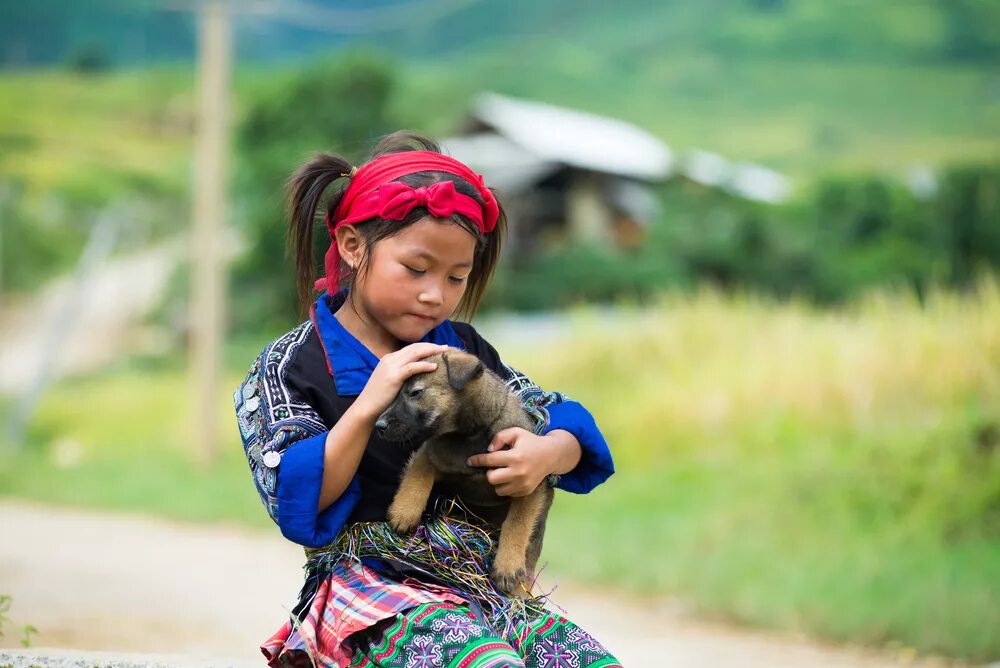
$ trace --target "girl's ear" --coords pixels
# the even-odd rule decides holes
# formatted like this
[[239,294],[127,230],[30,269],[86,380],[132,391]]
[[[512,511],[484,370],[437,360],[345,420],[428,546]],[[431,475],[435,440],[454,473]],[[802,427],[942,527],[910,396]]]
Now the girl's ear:
[[343,225],[335,230],[335,235],[340,257],[350,266],[356,269],[360,262],[362,256],[364,243],[362,238],[354,225]]

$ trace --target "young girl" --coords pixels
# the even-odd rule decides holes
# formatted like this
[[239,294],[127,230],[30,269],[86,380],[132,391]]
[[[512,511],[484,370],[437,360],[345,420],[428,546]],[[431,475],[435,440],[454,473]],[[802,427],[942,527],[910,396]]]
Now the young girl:
[[[385,517],[409,453],[405,447],[379,439],[372,426],[409,376],[436,368],[424,358],[454,346],[476,355],[518,395],[538,426],[534,433],[518,428],[497,433],[487,453],[470,458],[469,465],[489,467],[487,478],[501,496],[523,496],[547,480],[563,490],[585,494],[614,473],[610,451],[589,412],[559,393],[545,392],[501,361],[495,349],[468,324],[449,320],[454,313],[472,317],[499,260],[507,219],[480,175],[440,152],[432,140],[400,132],[382,140],[362,167],[353,167],[339,155],[319,154],[290,179],[291,218],[288,244],[294,248],[299,296],[306,306],[314,287],[324,293],[309,308],[311,318],[265,347],[234,396],[241,437],[259,495],[284,536],[306,547],[306,581],[287,623],[260,647],[272,666],[619,666],[618,662],[584,630],[544,608],[542,598],[510,598],[497,591],[488,577],[496,536],[436,487],[431,512],[414,536],[400,536],[390,529]],[[325,275],[313,284],[312,227],[323,194],[336,180],[347,183],[327,201],[324,211],[331,242],[325,256]]]

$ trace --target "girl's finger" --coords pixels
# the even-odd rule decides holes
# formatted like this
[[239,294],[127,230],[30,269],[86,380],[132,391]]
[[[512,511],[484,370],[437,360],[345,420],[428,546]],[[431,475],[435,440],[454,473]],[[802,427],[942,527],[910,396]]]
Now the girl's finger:
[[437,368],[437,364],[433,362],[415,361],[407,364],[402,367],[403,378],[405,379],[420,373],[427,373],[433,371]]
[[419,342],[407,346],[401,349],[397,352],[404,360],[415,360],[435,354],[439,354],[447,350],[448,346],[444,345],[434,344],[427,342]]
[[494,436],[493,441],[496,442],[502,441],[507,442],[513,441],[520,432],[527,431],[520,427],[510,427],[497,432]]
[[487,471],[486,476],[488,482],[495,487],[509,482],[511,475],[507,468],[494,468]]
[[521,486],[514,483],[510,483],[502,485],[495,488],[496,493],[502,496],[519,497],[528,495],[530,491]]
[[504,465],[496,459],[496,453],[482,453],[469,457],[467,460],[467,465],[471,467],[485,467],[494,468]]
[[493,435],[488,448],[489,451],[501,449],[503,446],[513,442],[513,434],[511,434],[509,430],[503,430]]
[[511,455],[509,451],[504,450],[483,454],[475,455],[479,466],[484,466],[496,468],[508,466],[511,462]]

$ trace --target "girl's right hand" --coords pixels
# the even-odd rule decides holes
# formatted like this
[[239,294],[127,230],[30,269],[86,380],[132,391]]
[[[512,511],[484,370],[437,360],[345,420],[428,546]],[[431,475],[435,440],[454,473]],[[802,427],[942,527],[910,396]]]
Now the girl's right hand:
[[355,401],[354,406],[374,422],[395,398],[404,382],[413,375],[436,370],[437,364],[423,360],[429,356],[445,352],[449,346],[422,342],[418,342],[406,346],[395,352],[383,356],[370,377],[361,393]]

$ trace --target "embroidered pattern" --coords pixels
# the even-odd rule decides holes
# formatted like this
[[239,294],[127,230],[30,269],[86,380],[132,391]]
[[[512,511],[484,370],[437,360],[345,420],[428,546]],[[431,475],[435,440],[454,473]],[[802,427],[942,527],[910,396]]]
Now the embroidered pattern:
[[310,320],[269,344],[255,360],[244,380],[234,393],[233,398],[243,446],[256,487],[270,517],[277,523],[277,467],[283,452],[294,442],[324,432],[327,428],[317,412],[300,397],[287,381],[287,370],[298,349],[308,339],[313,327]]
[[[490,626],[468,614],[468,608],[463,605],[434,603],[421,605],[398,615],[395,621],[375,636],[360,637],[355,645],[351,668],[428,668],[436,666],[491,668],[622,668],[616,658],[584,631],[563,617],[547,611],[523,625],[524,641],[519,652]],[[440,630],[442,619],[452,617],[465,620],[462,625],[468,630],[476,629],[469,639],[447,636]],[[305,665],[304,661],[296,662],[292,653],[282,665]]]
[[568,396],[558,392],[546,392],[523,373],[501,362],[504,379],[508,388],[521,399],[523,407],[528,414],[534,419],[536,424],[534,433],[539,434],[549,423],[549,414],[546,407],[555,404],[570,400]]
[[412,638],[411,645],[407,654],[406,664],[406,668],[437,668],[443,665],[443,658],[442,647],[434,642],[433,636],[429,635],[418,635]]
[[442,637],[447,642],[459,642],[464,643],[471,638],[479,638],[484,632],[482,627],[475,624],[470,616],[457,613],[449,612],[442,617],[434,620],[431,624],[431,629]]

